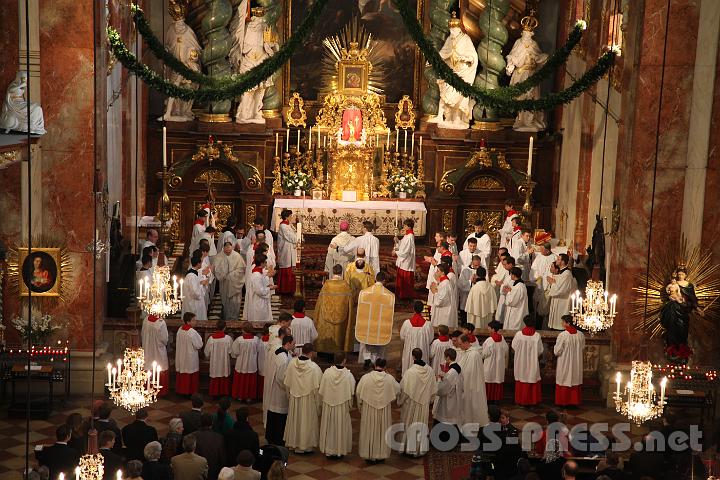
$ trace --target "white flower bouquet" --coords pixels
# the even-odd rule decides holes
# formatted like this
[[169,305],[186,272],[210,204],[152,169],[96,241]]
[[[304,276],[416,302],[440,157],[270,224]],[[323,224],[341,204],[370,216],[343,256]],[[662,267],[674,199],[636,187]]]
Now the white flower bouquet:
[[28,331],[28,324],[27,319],[16,315],[12,320],[12,324],[19,332],[25,344],[29,338],[32,345],[41,346],[47,344],[54,331],[61,329],[63,326],[54,321],[52,316],[48,314],[42,314],[38,312],[33,312],[32,314],[30,331]]
[[296,191],[306,192],[311,189],[311,179],[309,175],[303,171],[296,169],[297,170],[292,170],[283,176],[283,186],[286,192],[287,193],[292,194]]
[[414,195],[420,187],[420,183],[417,177],[412,171],[401,169],[387,177],[390,190],[396,194],[404,193],[410,196]]

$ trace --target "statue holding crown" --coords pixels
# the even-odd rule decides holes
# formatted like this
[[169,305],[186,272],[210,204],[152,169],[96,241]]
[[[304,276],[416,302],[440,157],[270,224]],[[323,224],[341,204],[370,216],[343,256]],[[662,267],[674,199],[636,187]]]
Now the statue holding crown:
[[[264,7],[249,8],[249,0],[242,0],[237,8],[237,12],[230,26],[233,42],[229,57],[231,63],[239,74],[245,73],[271,56],[279,49],[277,42],[273,41],[271,27],[266,24],[264,17],[265,11]],[[237,110],[235,118],[237,123],[266,123],[262,113],[263,99],[266,89],[274,84],[272,76],[267,79],[242,95]],[[248,21],[248,12],[252,13]]]

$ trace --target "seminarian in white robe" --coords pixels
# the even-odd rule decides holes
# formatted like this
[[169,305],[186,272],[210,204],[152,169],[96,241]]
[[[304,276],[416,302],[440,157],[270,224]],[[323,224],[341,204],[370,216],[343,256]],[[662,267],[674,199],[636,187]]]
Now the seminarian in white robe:
[[501,264],[498,268],[498,272],[491,278],[494,286],[496,281],[502,282],[499,288],[498,295],[498,302],[495,314],[495,319],[503,324],[505,313],[505,295],[503,291],[504,286],[512,287],[513,282],[508,271]]
[[411,318],[404,321],[400,330],[400,338],[403,342],[402,365],[402,374],[404,375],[406,371],[413,363],[412,352],[414,348],[419,348],[422,352],[422,360],[429,362],[430,346],[434,336],[433,328],[431,323],[426,321],[424,317],[419,313],[415,313]]
[[244,310],[243,318],[248,321],[255,322],[270,323],[273,319],[271,301],[272,289],[270,289],[270,279],[261,267],[254,267],[250,277],[250,290]]
[[450,336],[440,334],[437,338],[432,341],[430,348],[430,355],[431,365],[435,374],[438,375],[442,372],[442,367],[445,362],[444,353],[447,348],[452,348],[452,342],[449,337]]
[[[250,247],[255,240],[256,235],[256,231],[255,227],[251,227],[248,231],[246,236],[240,240],[240,247],[242,251],[247,251],[248,247]],[[274,247],[273,238],[272,232],[268,229],[264,229],[265,237],[264,243],[267,243],[270,248],[270,251],[273,251]]]
[[489,282],[485,280],[478,280],[472,287],[468,295],[465,309],[467,314],[467,321],[479,328],[485,328],[492,320],[497,307],[497,296],[495,287]]
[[210,336],[207,341],[205,346],[204,353],[209,360],[209,376],[210,378],[209,391],[210,396],[226,396],[231,394],[230,372],[231,366],[230,357],[233,340],[232,337],[224,333],[224,331],[217,331]]
[[454,425],[459,428],[462,424],[463,418],[463,378],[461,368],[457,363],[453,362],[449,366],[447,373],[437,382],[437,397],[434,402],[432,412],[434,420],[442,423]]
[[530,270],[529,280],[535,287],[533,302],[534,302],[536,314],[543,317],[548,315],[549,311],[549,300],[544,293],[549,289],[550,285],[547,281],[547,277],[551,275],[550,265],[557,259],[557,255],[550,253],[546,256],[541,253],[535,255]]
[[550,300],[549,315],[549,329],[563,330],[562,320],[562,316],[570,313],[571,307],[571,296],[575,289],[575,283],[571,271],[567,268],[565,268],[557,274],[553,276],[555,282],[550,284],[549,293]]
[[356,396],[361,418],[360,423],[360,431],[358,445],[358,455],[365,460],[382,460],[390,457],[391,449],[384,436],[393,424],[392,415],[392,403],[400,393],[400,386],[394,377],[384,371],[376,370],[362,376],[357,385]]
[[293,312],[292,329],[292,334],[294,338],[296,351],[299,355],[301,352],[302,346],[306,344],[313,344],[317,338],[318,334],[314,321],[303,312]]
[[559,333],[554,348],[554,353],[557,358],[555,403],[560,406],[575,405],[581,405],[581,394],[583,379],[583,362],[585,342],[583,333],[566,323],[565,330]]
[[284,435],[287,420],[289,401],[287,390],[284,383],[287,367],[292,358],[289,352],[281,346],[273,352],[265,366],[265,372],[263,398],[263,410],[266,429],[265,437],[267,442],[274,445],[284,446]]
[[[503,399],[504,389],[505,373],[509,352],[509,347],[503,336],[497,332],[493,332],[482,344],[482,355],[484,363],[484,371],[487,400],[499,402]],[[497,327],[501,327],[498,323]]]
[[203,341],[200,335],[189,323],[185,323],[177,332],[175,346],[175,381],[176,393],[183,395],[191,395],[199,391],[199,352],[203,346]]
[[397,270],[396,281],[396,288],[395,292],[398,299],[411,299],[415,297],[414,282],[414,275],[416,262],[415,238],[412,228],[408,228],[406,233],[397,245],[394,251],[397,256],[396,263]]
[[499,231],[500,238],[499,245],[500,248],[509,248],[509,241],[513,233],[512,219],[518,216],[518,212],[511,209],[506,211],[506,217],[503,225]]
[[459,298],[459,309],[466,312],[467,299],[472,286],[472,277],[476,274],[477,268],[472,268],[472,264],[460,267],[462,268],[459,275],[457,283],[457,287]]
[[160,395],[167,395],[169,387],[169,374],[168,370],[169,366],[167,351],[167,345],[169,337],[166,323],[163,319],[150,315],[143,321],[142,332],[142,346],[145,353],[145,370],[151,370],[154,362],[161,368],[160,381],[162,388]]
[[205,232],[203,232],[200,236],[198,243],[204,239],[207,240],[210,248],[208,255],[211,260],[217,255],[218,251],[216,248],[216,240],[213,234]]
[[529,278],[530,268],[530,255],[528,252],[528,248],[526,243],[522,236],[522,230],[516,230],[511,238],[509,250],[510,255],[516,260],[516,266],[522,270],[522,280],[527,282]]
[[[241,255],[229,246],[221,251],[215,258],[214,262],[216,278],[220,281],[220,292],[223,309],[223,316],[225,320],[237,321],[240,317],[240,309],[242,301],[242,293],[245,280],[245,275],[246,265]],[[229,254],[224,250],[229,250]]]
[[344,272],[348,263],[352,262],[356,252],[340,253],[339,249],[346,246],[356,238],[348,233],[347,229],[349,226],[347,221],[340,221],[340,233],[331,239],[330,244],[335,245],[337,248],[328,247],[326,256],[325,271],[331,274],[332,272],[332,267],[337,264],[342,266]]
[[367,230],[363,235],[355,238],[343,247],[338,247],[338,252],[344,254],[355,253],[358,248],[364,248],[365,253],[368,264],[372,267],[374,272],[380,272],[379,251],[380,246],[379,239]]
[[[199,246],[199,242],[205,232],[206,226],[200,219],[195,222],[191,236],[191,240],[189,250],[190,255],[197,250]],[[205,217],[206,220],[210,217]]]
[[234,250],[237,242],[237,240],[233,232],[234,231],[222,231],[218,236],[216,244],[216,250],[218,253],[222,251],[224,247],[225,243],[231,243]]
[[352,452],[352,426],[350,413],[353,403],[353,397],[355,389],[355,379],[351,372],[343,366],[333,365],[325,370],[320,381],[319,393],[322,403],[322,410],[319,435],[319,450],[327,456],[343,456]]
[[468,247],[468,238],[475,238],[477,241],[476,251],[472,255],[478,255],[481,259],[481,264],[489,274],[489,266],[492,249],[492,241],[489,235],[485,231],[481,231],[472,234],[466,238],[463,247],[464,252]]
[[436,327],[442,324],[446,325],[452,329],[458,327],[458,313],[457,306],[458,298],[456,292],[451,283],[448,276],[442,275],[437,280],[437,292],[433,296],[433,300],[431,312],[432,326]]
[[284,438],[286,447],[293,450],[297,453],[307,452],[311,451],[318,446],[319,436],[319,416],[321,412],[321,401],[318,393],[322,376],[322,371],[318,365],[307,356],[302,355],[291,360],[287,368],[284,381],[289,397],[288,415]]
[[[461,424],[465,424],[465,428],[470,430],[463,430],[466,435],[470,432],[476,434],[477,430],[488,423],[489,419],[487,409],[487,403],[482,352],[479,347],[469,347],[469,343],[462,345],[463,354],[456,359],[460,366],[463,380],[463,406],[462,408],[463,420]],[[471,427],[466,424],[474,424]]]
[[542,354],[544,350],[543,344],[540,336],[533,327],[527,326],[516,332],[513,338],[511,346],[514,352],[514,363],[513,368],[515,380],[515,403],[519,405],[535,405],[541,402],[541,380],[539,358]]
[[428,290],[428,297],[427,304],[433,306],[434,294],[431,290],[431,285],[437,281],[435,275],[437,268],[437,264],[439,264],[441,260],[441,253],[436,249],[433,255],[433,259],[438,263],[434,265],[431,261],[429,268],[428,275],[426,283],[426,287]]
[[202,281],[197,270],[191,268],[184,278],[183,287],[182,314],[189,312],[193,313],[199,321],[207,320],[207,310],[205,302],[205,291],[204,287],[201,283]]
[[296,265],[297,261],[297,244],[299,240],[295,229],[289,224],[288,220],[283,220],[280,224],[278,230],[278,254],[277,258],[278,274],[278,286],[277,293],[282,294],[294,294],[296,287],[296,278],[293,269]]
[[524,327],[523,319],[529,314],[527,294],[527,289],[524,283],[519,279],[514,281],[510,291],[505,296],[505,306],[506,310],[504,318],[503,328],[507,330],[519,330]]
[[401,392],[397,402],[401,407],[401,418],[404,424],[404,431],[402,437],[403,453],[418,456],[423,455],[429,450],[429,429],[428,424],[431,401],[436,394],[438,386],[432,368],[422,360],[416,359],[412,366],[405,372],[400,383]]

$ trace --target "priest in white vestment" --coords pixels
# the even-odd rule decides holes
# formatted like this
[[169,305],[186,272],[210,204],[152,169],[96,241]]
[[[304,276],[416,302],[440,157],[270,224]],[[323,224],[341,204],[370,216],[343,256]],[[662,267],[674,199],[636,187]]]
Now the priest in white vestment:
[[210,204],[205,204],[196,214],[196,219],[193,225],[193,228],[191,236],[191,241],[189,247],[189,253],[192,255],[195,250],[198,249],[201,236],[205,231],[206,227],[210,225],[210,221],[211,217],[209,216],[210,208]]
[[400,393],[400,386],[394,377],[385,372],[386,360],[381,358],[376,360],[374,370],[362,376],[357,385],[356,392],[357,401],[360,412],[360,429],[358,445],[358,455],[367,461],[373,462],[383,460],[390,456],[391,449],[384,436],[393,424],[392,417],[392,403]]
[[285,378],[287,367],[292,358],[291,353],[294,348],[294,338],[290,335],[285,335],[281,341],[282,345],[275,350],[268,363],[266,363],[263,398],[263,410],[266,429],[265,438],[268,444],[285,446],[284,436],[288,415],[289,399],[287,389],[285,385]]
[[546,323],[541,319],[548,316],[549,312],[549,297],[545,294],[549,291],[550,285],[546,278],[551,277],[551,265],[557,260],[557,255],[552,253],[550,243],[546,242],[541,245],[538,251],[534,256],[530,271],[529,279],[531,284],[535,286],[533,297],[536,315],[541,318],[536,322],[540,327]]
[[513,209],[512,200],[507,200],[504,207],[506,213],[506,217],[504,221],[503,225],[499,231],[498,231],[500,238],[499,244],[500,248],[509,248],[509,240],[513,233],[512,219],[519,216],[518,212]]
[[515,333],[511,344],[514,354],[515,403],[519,405],[536,405],[540,403],[542,398],[539,358],[543,354],[544,348],[541,337],[536,331],[532,319],[528,316],[525,320],[525,327]]
[[183,326],[179,328],[176,335],[175,350],[175,381],[176,393],[182,395],[191,395],[199,392],[199,352],[203,346],[203,340],[199,333],[192,327],[196,317],[194,313],[186,312],[183,316]]
[[446,264],[441,262],[438,266],[435,272],[435,284],[430,287],[433,294],[433,302],[431,312],[432,325],[435,327],[442,324],[446,325],[450,328],[456,328],[458,324],[457,298],[455,289],[452,286],[448,276],[451,268]]
[[274,272],[265,270],[267,263],[267,258],[264,254],[256,255],[255,264],[250,277],[250,293],[244,311],[244,318],[251,322],[268,323],[272,321],[272,316],[271,295],[277,286],[270,283],[270,276]]
[[182,314],[188,313],[193,313],[199,321],[207,320],[207,310],[205,302],[205,292],[204,288],[207,284],[209,280],[200,278],[199,270],[202,264],[202,257],[193,255],[191,258],[191,266],[184,278],[183,287]]
[[451,348],[447,348],[443,354],[445,364],[447,368],[445,373],[442,374],[437,384],[437,397],[434,403],[432,412],[434,420],[441,423],[452,425],[460,431],[463,420],[463,382],[462,369],[456,361],[457,357],[457,352]]
[[278,243],[277,262],[278,270],[277,293],[287,295],[295,294],[296,280],[293,270],[297,262],[297,246],[300,240],[295,229],[290,223],[294,218],[292,211],[285,208],[281,213],[281,220],[278,230]]
[[169,337],[166,323],[163,319],[153,315],[149,315],[143,322],[142,331],[142,344],[145,354],[145,370],[151,370],[153,366],[157,365],[161,369],[160,378],[161,389],[158,395],[163,396],[167,394],[170,386],[169,379],[169,365],[167,351],[167,345]]
[[248,230],[247,234],[240,242],[240,247],[244,252],[253,243],[262,241],[257,238],[257,235],[262,232],[263,236],[262,242],[267,243],[272,251],[274,247],[273,240],[273,236],[270,230],[265,228],[264,219],[260,217],[256,217],[253,222],[253,226]]
[[340,253],[340,248],[344,247],[356,238],[348,233],[349,223],[347,220],[340,220],[339,225],[340,233],[334,237],[333,237],[327,250],[325,266],[325,270],[331,276],[334,265],[341,265],[344,272],[348,264],[353,261],[356,252]]
[[260,357],[265,354],[262,343],[258,337],[254,335],[252,327],[249,323],[245,322],[242,326],[242,334],[236,338],[232,344],[231,351],[231,356],[236,359],[233,377],[231,397],[241,401],[250,401],[259,398],[258,383],[258,365]]
[[318,393],[322,376],[322,370],[312,359],[314,348],[312,344],[305,344],[302,349],[302,354],[291,360],[287,368],[284,381],[289,397],[289,404],[287,422],[284,438],[286,447],[297,453],[303,453],[310,452],[319,445],[319,416],[321,412],[321,401]]
[[431,365],[435,374],[438,375],[444,371],[445,363],[445,350],[452,347],[452,342],[449,335],[449,328],[445,325],[440,325],[438,328],[438,338],[433,340],[430,346],[430,357]]
[[215,270],[215,275],[220,283],[220,292],[223,309],[223,318],[227,321],[237,321],[240,317],[240,310],[242,299],[242,292],[245,281],[246,266],[245,262],[240,254],[233,250],[233,243],[228,241],[224,245],[221,253],[216,257],[214,262]]
[[406,371],[413,363],[412,351],[417,348],[421,350],[423,360],[429,363],[430,345],[434,337],[434,331],[431,323],[426,321],[422,313],[424,306],[421,301],[415,301],[413,306],[415,312],[411,318],[404,321],[400,330],[400,338],[403,342],[402,365],[402,374],[404,375]]
[[208,254],[210,258],[210,264],[212,261],[219,251],[216,248],[216,244],[215,231],[214,227],[208,225],[200,235],[199,242],[206,240],[210,249]]
[[410,219],[405,219],[404,224],[406,230],[404,236],[394,247],[393,254],[397,256],[396,263],[397,268],[395,293],[398,299],[412,299],[416,296],[414,287],[415,279],[414,273],[416,264],[415,239],[413,230],[414,226],[414,220]]
[[506,309],[505,304],[505,294],[504,287],[512,287],[513,283],[512,279],[510,277],[510,271],[515,265],[514,259],[508,255],[504,255],[496,273],[493,277],[494,284],[499,288],[498,303],[494,319],[504,324],[505,313]]
[[467,321],[474,324],[479,328],[485,328],[493,319],[497,306],[497,296],[495,288],[490,282],[486,280],[487,274],[483,267],[479,267],[471,279],[473,285],[469,292],[465,308],[467,315]]
[[209,395],[214,396],[227,396],[231,394],[230,371],[231,366],[230,357],[233,340],[233,338],[225,333],[226,322],[222,320],[217,322],[217,330],[208,339],[204,351],[205,355],[209,361],[209,375],[210,379],[209,388]]
[[582,401],[581,395],[583,379],[583,363],[585,343],[584,335],[572,325],[573,316],[567,314],[561,318],[565,330],[559,333],[554,348],[554,353],[557,358],[555,403],[559,406],[580,405]]
[[355,380],[353,374],[345,366],[345,352],[334,352],[334,364],[324,371],[320,382],[319,393],[322,403],[322,410],[319,435],[319,450],[328,457],[333,458],[342,457],[352,451],[352,426],[350,413],[353,403],[353,397],[355,389]]
[[499,403],[503,399],[504,393],[503,387],[505,379],[505,372],[509,354],[509,347],[503,336],[499,332],[503,325],[498,322],[493,320],[488,326],[491,330],[491,335],[486,339],[482,345],[482,355],[484,363],[484,370],[487,400],[491,402]]
[[527,289],[521,278],[522,274],[522,270],[518,267],[513,267],[510,271],[510,277],[513,283],[511,287],[502,287],[505,294],[505,302],[504,329],[509,330],[520,330],[524,325],[524,318],[529,314],[527,293]]
[[[427,305],[432,306],[434,293],[432,291],[431,287],[436,282],[435,273],[442,255],[441,246],[443,242],[448,246],[446,242],[446,234],[443,232],[437,232],[434,238],[437,246],[432,256],[425,256],[424,260],[430,264],[426,283],[426,287],[429,292],[428,294]],[[449,256],[453,254],[448,252]],[[446,247],[443,251],[447,251]]]
[[575,289],[572,272],[568,268],[569,257],[565,254],[560,254],[556,263],[559,270],[557,274],[548,276],[546,279],[550,286],[548,294],[550,299],[549,316],[549,328],[556,330],[563,330],[562,316],[570,313],[571,307],[571,296]]
[[236,222],[235,218],[229,218],[226,223],[226,225],[220,233],[217,240],[216,244],[216,248],[217,252],[221,252],[226,242],[230,242],[234,250],[237,243],[237,237],[235,236]]
[[466,335],[461,335],[460,344],[463,353],[457,361],[460,366],[463,379],[463,421],[464,427],[463,432],[466,436],[470,435],[475,436],[480,428],[488,423],[487,403],[482,352],[480,348],[472,346],[471,339]]
[[530,268],[530,254],[528,246],[530,238],[530,231],[526,229],[518,230],[519,235],[512,235],[509,251],[510,255],[516,260],[516,266],[522,270],[522,279],[525,283],[529,280]]
[[429,429],[428,425],[430,404],[437,391],[437,385],[433,369],[422,360],[422,351],[416,348],[412,352],[414,363],[404,374],[400,383],[401,392],[397,402],[401,407],[401,418],[404,424],[404,431],[402,436],[403,452],[417,457],[425,454],[429,448]]
[[461,268],[470,266],[472,262],[473,257],[477,255],[479,256],[477,252],[477,239],[471,236],[466,239],[465,248],[459,252],[459,263]]
[[379,252],[380,246],[379,239],[372,234],[374,227],[373,223],[366,220],[363,224],[363,235],[355,238],[343,247],[338,246],[331,243],[330,248],[337,248],[338,253],[345,254],[354,253],[360,248],[364,249],[367,260],[370,265],[376,273],[380,271]]
[[464,241],[463,250],[468,248],[469,241],[472,237],[476,239],[476,250],[474,254],[476,254],[481,257],[481,264],[489,273],[490,260],[492,249],[492,241],[489,234],[484,229],[484,223],[482,219],[476,219],[474,226],[474,232]]
[[294,310],[292,322],[292,329],[295,342],[296,353],[300,354],[303,346],[306,344],[313,344],[318,337],[318,333],[313,319],[305,314],[305,301],[302,299],[297,299],[294,304]]
[[465,312],[465,320],[469,321],[467,317],[467,300],[471,289],[476,278],[477,270],[481,265],[481,260],[479,256],[474,255],[467,265],[463,264],[460,271],[457,283],[457,287],[459,298],[459,309],[463,312]]

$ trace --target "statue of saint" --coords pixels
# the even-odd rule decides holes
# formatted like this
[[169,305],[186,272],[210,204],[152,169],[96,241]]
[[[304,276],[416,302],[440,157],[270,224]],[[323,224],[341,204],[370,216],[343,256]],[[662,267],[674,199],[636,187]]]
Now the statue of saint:
[[[265,11],[263,7],[252,8],[250,20],[246,22],[248,11],[248,0],[242,0],[237,8],[237,12],[230,26],[233,42],[229,57],[231,63],[236,69],[239,74],[244,74],[279,50],[278,44],[270,39],[271,31],[264,19]],[[237,123],[265,123],[262,113],[263,97],[267,88],[273,85],[272,75],[252,89],[243,93],[238,106],[235,119]]]
[[[511,76],[510,82],[511,86],[524,81],[533,74],[547,61],[548,55],[543,53],[533,38],[533,30],[537,25],[537,20],[532,16],[522,18],[523,30],[520,38],[516,41],[507,57],[506,73]],[[535,132],[546,129],[546,124],[544,120],[544,113],[539,111],[521,111],[516,118],[513,129],[519,131]],[[539,88],[536,85],[517,99],[539,99]]]
[[[192,70],[197,72],[201,72],[200,57],[201,47],[194,31],[184,21],[185,8],[178,3],[171,1],[170,14],[175,20],[166,32],[165,38],[166,48],[185,65]],[[163,116],[157,120],[162,121],[191,121],[195,118],[192,110],[193,100],[186,101],[170,97],[165,102],[166,108]],[[172,84],[184,87],[193,87],[193,83],[178,73],[171,70],[169,79]]]
[[[439,53],[445,62],[451,67],[453,71],[467,83],[472,84],[475,78],[478,62],[478,55],[470,37],[461,30],[460,19],[456,18],[453,11],[453,16],[449,21],[449,27],[450,33]],[[457,129],[468,129],[475,101],[466,97],[439,78],[437,81],[439,89],[440,97],[437,116],[429,121],[444,128]]]
[[30,133],[40,135],[45,134],[43,111],[39,104],[31,102],[28,109],[28,104],[26,95],[27,85],[27,71],[19,71],[16,76],[15,80],[9,85],[2,108],[0,112],[0,129],[4,129],[6,134],[12,130],[22,132],[28,132],[28,116],[30,120]]
[[703,315],[703,311],[699,309],[698,299],[695,292],[695,288],[693,284],[687,280],[687,271],[685,267],[680,265],[674,273],[672,281],[667,285],[666,290],[669,296],[668,300],[663,306],[660,315],[661,324],[665,329],[664,339],[667,347],[678,347],[682,345],[687,345],[688,339],[690,314],[693,312]]

